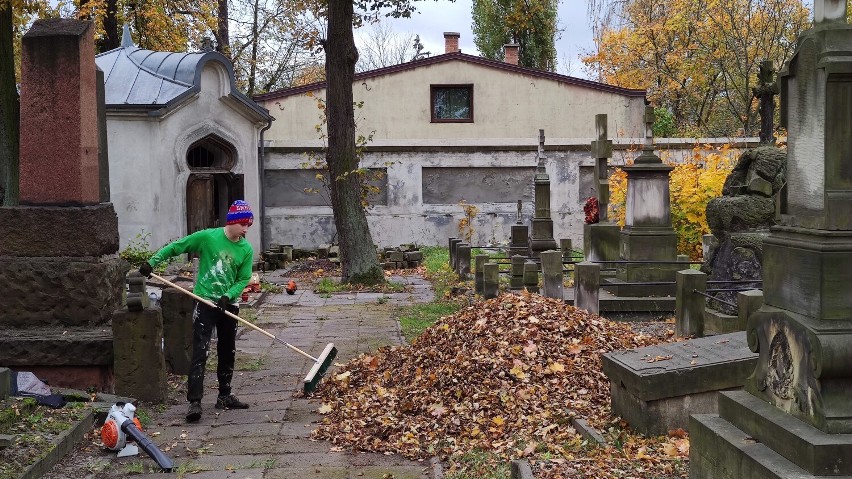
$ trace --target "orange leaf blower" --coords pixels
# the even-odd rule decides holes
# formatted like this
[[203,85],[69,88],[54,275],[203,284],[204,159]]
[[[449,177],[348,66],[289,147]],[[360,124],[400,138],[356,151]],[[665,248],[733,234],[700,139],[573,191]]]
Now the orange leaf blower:
[[[112,406],[105,422],[101,429],[101,439],[104,446],[111,450],[118,451],[118,457],[137,455],[140,446],[152,459],[155,460],[164,472],[171,472],[174,468],[174,462],[162,453],[154,444],[141,430],[141,424],[135,416],[136,407],[132,404],[119,402]],[[128,444],[128,436],[135,444]]]

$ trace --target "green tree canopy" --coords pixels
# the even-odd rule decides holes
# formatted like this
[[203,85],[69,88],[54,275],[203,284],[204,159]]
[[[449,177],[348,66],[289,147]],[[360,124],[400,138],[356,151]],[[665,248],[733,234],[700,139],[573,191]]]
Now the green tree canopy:
[[559,32],[557,28],[557,0],[473,0],[472,11],[474,42],[483,57],[502,61],[504,57],[503,47],[507,44],[519,44],[519,65],[547,71],[556,71],[556,53],[555,42]]

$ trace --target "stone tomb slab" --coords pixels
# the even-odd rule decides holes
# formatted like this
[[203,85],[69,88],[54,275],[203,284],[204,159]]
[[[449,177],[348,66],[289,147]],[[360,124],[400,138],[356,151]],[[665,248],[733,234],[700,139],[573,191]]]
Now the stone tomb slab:
[[740,389],[755,367],[758,355],[748,349],[745,332],[732,333],[622,351],[613,351],[602,356],[603,371],[609,377],[613,414],[623,417],[634,429],[647,435],[662,435],[673,429],[688,427],[690,414],[717,412],[717,391]]

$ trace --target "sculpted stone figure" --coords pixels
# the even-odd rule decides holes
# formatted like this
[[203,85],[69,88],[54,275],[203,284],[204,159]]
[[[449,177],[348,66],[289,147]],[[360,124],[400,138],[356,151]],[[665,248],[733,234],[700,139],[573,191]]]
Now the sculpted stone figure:
[[[769,227],[775,224],[776,202],[785,183],[786,171],[786,152],[774,146],[762,146],[743,152],[724,184],[721,197],[711,200],[707,206],[706,213],[708,224],[717,241],[717,245],[706,258],[701,270],[710,275],[710,281],[761,280],[762,243],[769,231]],[[729,314],[736,314],[736,309],[719,302],[711,301],[709,306]],[[736,292],[722,292],[715,295],[724,301],[736,302]],[[732,285],[738,288],[753,286],[757,289],[762,288],[759,282],[752,283]]]

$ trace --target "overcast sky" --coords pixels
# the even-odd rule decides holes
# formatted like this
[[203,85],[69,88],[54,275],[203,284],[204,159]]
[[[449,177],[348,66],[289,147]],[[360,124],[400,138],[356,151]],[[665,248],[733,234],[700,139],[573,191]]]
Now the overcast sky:
[[[415,2],[418,11],[409,19],[386,19],[398,34],[418,34],[426,50],[434,54],[444,53],[444,43],[443,32],[460,32],[460,47],[463,53],[479,54],[473,42],[471,11],[472,0],[459,0],[452,2],[445,0],[430,1],[429,0]],[[587,2],[582,0],[561,0],[559,4],[558,19],[558,28],[562,31],[557,42],[557,59],[559,63],[558,72],[575,76],[584,76],[578,56],[585,50],[591,50],[593,46],[592,35],[587,16]],[[569,73],[567,66],[568,62],[571,68]]]
[[[391,24],[394,31],[401,34],[418,34],[426,50],[434,54],[444,53],[444,45],[443,32],[460,32],[460,47],[464,53],[479,54],[473,42],[471,11],[472,0],[459,0],[452,2],[445,0],[425,0],[416,2],[418,13],[413,14],[411,19],[385,19]],[[586,78],[579,57],[585,52],[591,51],[594,46],[591,29],[588,18],[586,0],[560,0],[558,11],[558,27],[561,31],[557,44],[558,73],[579,77]],[[813,0],[802,0],[805,6],[812,9]]]

